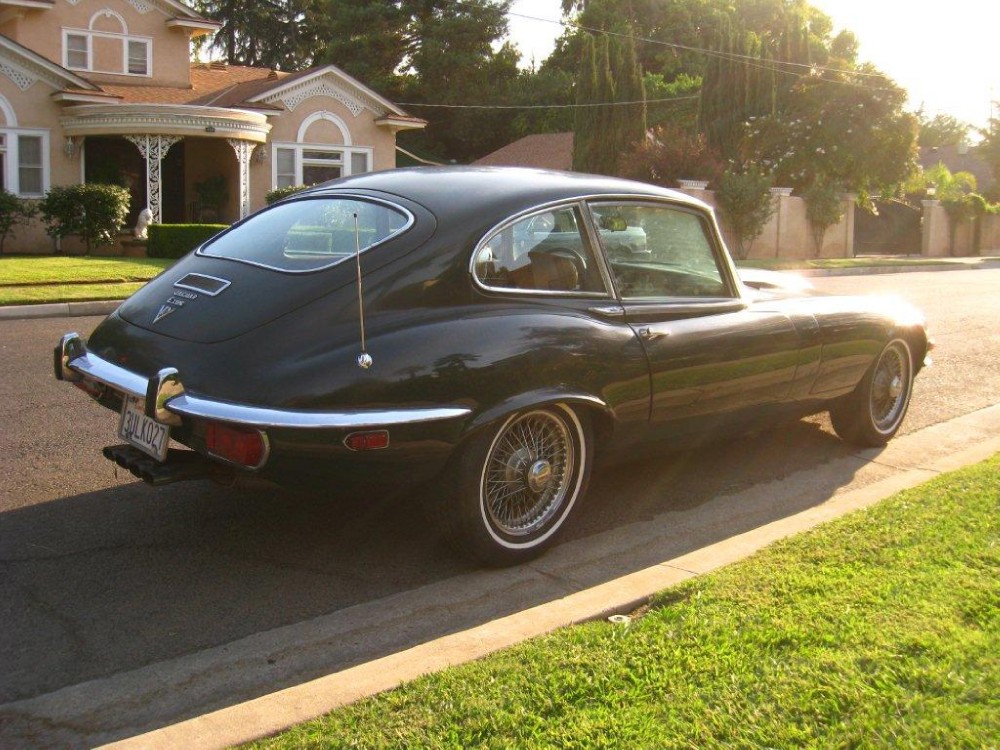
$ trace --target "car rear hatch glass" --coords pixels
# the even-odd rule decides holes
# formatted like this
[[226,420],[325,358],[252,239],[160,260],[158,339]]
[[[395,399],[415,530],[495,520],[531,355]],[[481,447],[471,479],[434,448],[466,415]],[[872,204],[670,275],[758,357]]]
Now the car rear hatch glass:
[[187,255],[130,298],[118,309],[122,318],[132,324],[172,338],[201,343],[215,343],[249,332],[340,288],[349,286],[355,295],[355,256],[360,249],[363,271],[367,275],[423,243],[434,232],[435,220],[420,206],[407,202],[405,207],[367,196],[326,194],[283,202],[258,213],[209,241],[195,253]]
[[364,251],[407,229],[413,222],[413,215],[400,207],[380,201],[343,196],[318,196],[313,198],[281,203],[224,233],[204,245],[197,253],[202,256],[228,259],[287,273],[311,272],[332,266],[351,258],[359,251]]

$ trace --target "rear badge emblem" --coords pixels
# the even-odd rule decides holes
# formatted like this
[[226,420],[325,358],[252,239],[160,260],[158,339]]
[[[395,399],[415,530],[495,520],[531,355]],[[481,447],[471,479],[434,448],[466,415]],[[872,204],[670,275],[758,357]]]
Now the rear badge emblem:
[[163,318],[175,312],[176,308],[166,304],[161,306],[152,323],[155,324]]

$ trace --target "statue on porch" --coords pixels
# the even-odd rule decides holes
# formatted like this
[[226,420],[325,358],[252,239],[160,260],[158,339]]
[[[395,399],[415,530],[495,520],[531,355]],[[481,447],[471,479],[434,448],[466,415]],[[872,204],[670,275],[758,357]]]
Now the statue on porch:
[[143,239],[147,239],[147,229],[152,220],[153,216],[151,210],[147,207],[141,211],[138,217],[137,223],[134,229],[134,234],[136,238]]

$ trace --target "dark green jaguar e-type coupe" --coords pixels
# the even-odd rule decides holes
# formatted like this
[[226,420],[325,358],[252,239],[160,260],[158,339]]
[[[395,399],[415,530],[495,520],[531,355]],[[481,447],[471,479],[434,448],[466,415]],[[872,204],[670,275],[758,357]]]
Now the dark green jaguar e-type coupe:
[[930,345],[920,313],[905,304],[873,298],[823,296],[738,276],[707,205],[674,191],[611,178],[518,169],[432,168],[370,173],[317,186],[260,211],[213,238],[153,280],[98,326],[87,341],[68,333],[55,350],[55,375],[80,387],[118,414],[121,444],[105,448],[105,455],[154,485],[183,479],[249,476],[336,493],[341,486],[436,482],[435,516],[458,543],[487,564],[510,564],[535,556],[552,543],[584,494],[594,460],[673,446],[758,427],[778,418],[829,411],[842,438],[863,445],[882,445],[896,433],[907,410],[914,377],[924,364]]

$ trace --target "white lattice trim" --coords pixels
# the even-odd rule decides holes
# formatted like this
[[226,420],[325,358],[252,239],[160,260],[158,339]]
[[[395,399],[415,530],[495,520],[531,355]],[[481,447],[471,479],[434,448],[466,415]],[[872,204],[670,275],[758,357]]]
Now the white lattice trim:
[[127,0],[136,10],[138,12],[143,15],[149,13],[154,7],[149,3],[142,0]]
[[21,90],[25,91],[39,79],[31,75],[22,69],[5,60],[0,60],[0,71],[14,82],[13,83]]

